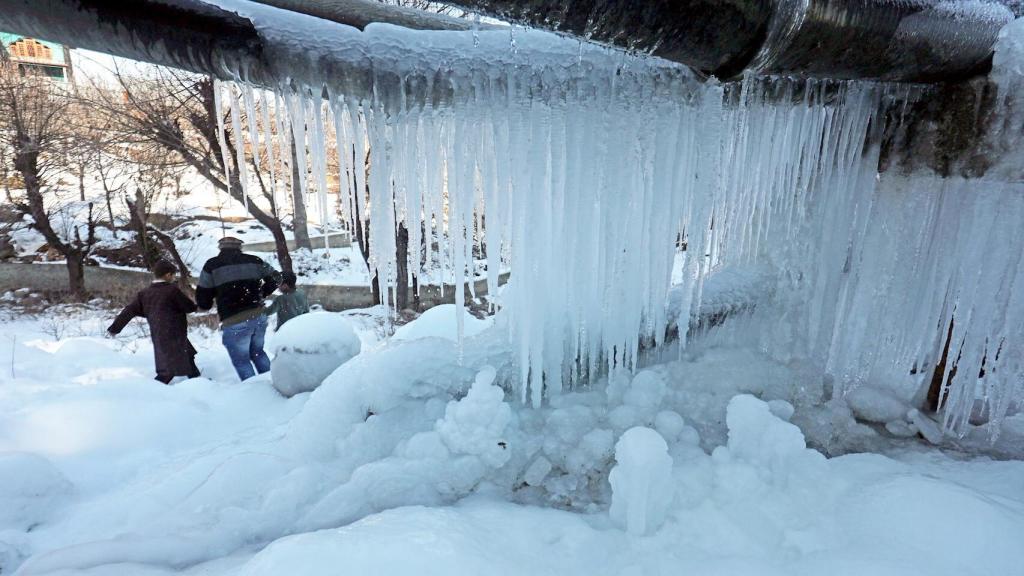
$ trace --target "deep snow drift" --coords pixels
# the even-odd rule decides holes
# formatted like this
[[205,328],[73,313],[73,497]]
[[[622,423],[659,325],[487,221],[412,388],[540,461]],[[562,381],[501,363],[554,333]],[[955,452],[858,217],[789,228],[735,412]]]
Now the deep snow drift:
[[[145,340],[110,341],[78,336],[58,343],[46,335],[46,316],[37,321],[5,319],[0,330],[4,342],[17,334],[15,376],[0,391],[0,470],[5,477],[0,533],[0,565],[19,574],[333,574],[339,569],[391,574],[663,574],[691,571],[728,574],[1011,574],[1024,560],[1014,538],[1024,527],[1024,462],[968,458],[883,435],[854,422],[842,404],[823,405],[821,379],[797,365],[783,365],[753,350],[705,344],[720,327],[697,339],[681,360],[648,359],[642,371],[561,395],[542,408],[528,408],[493,384],[516,373],[502,323],[469,339],[460,353],[453,335],[369,344],[314,392],[283,399],[265,376],[240,385],[218,343],[195,333],[205,377],[168,388],[149,380],[150,351]],[[805,441],[858,443],[885,452],[825,458]],[[936,546],[933,527],[953,519],[966,528],[957,546]],[[629,529],[631,517],[643,516],[641,529]]]

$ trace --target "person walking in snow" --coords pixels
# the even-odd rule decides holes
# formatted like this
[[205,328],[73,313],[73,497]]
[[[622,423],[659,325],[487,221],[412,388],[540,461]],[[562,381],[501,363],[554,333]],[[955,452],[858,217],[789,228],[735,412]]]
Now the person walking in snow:
[[151,268],[155,279],[151,285],[138,293],[132,301],[118,315],[108,329],[108,334],[112,337],[118,335],[133,318],[141,316],[147,319],[153,344],[157,380],[167,385],[176,377],[194,378],[201,375],[194,361],[196,350],[188,339],[187,314],[196,311],[197,305],[175,285],[176,266],[162,259]]
[[217,243],[221,253],[204,263],[197,287],[196,298],[199,309],[208,311],[216,302],[217,312],[221,322],[222,341],[241,380],[245,380],[259,373],[270,371],[270,360],[263,348],[267,322],[263,301],[277,289],[281,281],[281,275],[260,258],[242,252],[242,240],[232,237],[224,237]]
[[297,316],[310,312],[307,298],[303,290],[297,288],[297,276],[292,272],[282,272],[283,280],[279,288],[281,292],[267,309],[267,315],[276,314],[278,330],[288,321]]

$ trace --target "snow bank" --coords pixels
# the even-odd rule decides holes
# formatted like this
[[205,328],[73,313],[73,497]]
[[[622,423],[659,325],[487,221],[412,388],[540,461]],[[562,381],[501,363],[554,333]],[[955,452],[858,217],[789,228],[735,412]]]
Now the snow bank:
[[348,321],[342,315],[326,312],[313,312],[296,317],[287,323],[273,336],[271,349],[274,355],[271,370],[274,387],[283,395],[288,397],[315,389],[337,368],[360,353],[361,341]]
[[612,489],[611,516],[614,521],[633,535],[643,535],[657,530],[664,521],[671,504],[673,489],[671,481],[672,458],[668,455],[668,447],[664,439],[656,432],[648,428],[636,427],[625,432],[616,444],[615,451],[616,466],[610,472],[609,479]]
[[[926,574],[930,576],[961,576],[965,574],[1016,574],[1024,553],[1015,540],[1024,526],[1024,503],[1018,491],[1024,476],[1024,462],[967,462],[934,452],[911,452],[901,461],[869,453],[827,459],[806,447],[800,431],[772,411],[788,412],[783,404],[764,402],[746,394],[728,400],[728,444],[708,455],[698,449],[671,459],[672,445],[650,429],[632,428],[619,438],[610,480],[613,487],[610,516],[591,515],[498,502],[488,496],[476,496],[447,507],[402,507],[375,514],[342,527],[286,537],[263,549],[237,571],[240,576],[259,576],[293,571],[311,575],[334,574],[342,564],[347,570],[385,574],[522,574],[601,575],[690,573],[765,576],[837,574]],[[592,422],[579,416],[576,404],[554,408],[548,416],[572,423],[564,429],[547,429],[556,436],[570,428],[580,437]],[[531,486],[543,483],[544,476],[558,474],[545,459],[537,458],[527,471]],[[934,526],[947,525],[952,517],[966,531],[952,542],[935,538]],[[629,527],[631,514],[643,518],[644,531],[608,530],[609,521]],[[516,412],[509,425],[524,424],[535,410]],[[649,522],[658,516],[665,519],[657,528]],[[496,406],[496,396],[480,405]],[[486,393],[466,406],[479,404]],[[421,486],[410,480],[407,489]]]
[[[452,304],[444,304],[429,309],[413,321],[397,329],[392,339],[399,341],[405,341],[431,337],[444,338],[453,341],[458,341],[458,314],[456,306]],[[468,338],[476,335],[493,324],[493,319],[478,319],[463,308],[462,311],[463,337]]]
[[35,454],[14,452],[0,452],[0,533],[4,529],[29,529],[51,518],[56,510],[66,503],[72,491],[72,484],[47,459]]

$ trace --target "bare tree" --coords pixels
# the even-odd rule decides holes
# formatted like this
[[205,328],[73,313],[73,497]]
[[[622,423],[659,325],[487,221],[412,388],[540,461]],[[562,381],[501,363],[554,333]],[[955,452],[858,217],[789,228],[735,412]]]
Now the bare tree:
[[[113,134],[132,151],[143,151],[136,158],[137,163],[156,158],[161,162],[182,164],[194,170],[218,190],[228,193],[235,201],[246,204],[249,214],[270,231],[274,239],[278,260],[283,270],[292,271],[292,263],[273,191],[261,178],[256,179],[261,194],[245,201],[234,144],[229,140],[225,150],[221,150],[212,79],[167,69],[157,69],[150,78],[132,77],[118,71],[113,72],[118,84],[118,91],[104,91],[94,104],[106,117]],[[229,166],[223,165],[226,157]]]
[[69,201],[54,184],[61,173],[68,169],[64,163],[70,150],[77,145],[74,134],[69,128],[69,111],[72,99],[63,87],[44,78],[31,75],[20,75],[14,67],[0,61],[0,138],[11,153],[14,168],[21,176],[24,188],[21,192],[11,191],[11,202],[18,211],[32,218],[34,227],[41,233],[49,245],[66,259],[69,276],[69,288],[72,295],[80,298],[85,296],[84,267],[89,254],[96,241],[96,223],[92,203],[74,203]]

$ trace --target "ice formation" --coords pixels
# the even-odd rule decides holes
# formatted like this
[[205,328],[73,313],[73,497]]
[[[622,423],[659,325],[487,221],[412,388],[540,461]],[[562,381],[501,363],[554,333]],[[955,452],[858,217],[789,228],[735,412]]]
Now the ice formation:
[[644,535],[656,530],[664,522],[667,510],[672,500],[673,486],[671,475],[673,461],[669,455],[666,441],[655,431],[642,426],[629,429],[622,435],[615,447],[616,466],[610,472],[609,479],[612,489],[611,517],[631,534]]
[[[438,245],[461,308],[476,248],[486,255],[489,293],[496,295],[500,268],[513,270],[515,287],[499,302],[511,312],[509,327],[519,369],[515,387],[522,400],[539,406],[544,398],[605,371],[636,368],[640,347],[662,342],[671,319],[666,305],[676,251],[683,248],[683,282],[672,294],[672,308],[681,319],[701,310],[704,280],[721,268],[749,266],[770,284],[749,333],[778,358],[809,358],[837,380],[840,395],[866,383],[899,389],[907,402],[925,386],[941,356],[948,327],[953,326],[942,396],[946,430],[961,431],[973,412],[997,423],[1023,396],[1020,351],[1002,343],[1020,340],[1024,319],[1021,213],[1024,207],[1019,185],[946,180],[932,177],[877,178],[880,112],[910,97],[908,89],[876,84],[751,78],[729,86],[698,82],[685,68],[587,45],[539,32],[501,31],[422,33],[374,25],[361,32],[332,25],[333,37],[322,49],[371,62],[368,78],[321,69],[306,45],[286,57],[292,76],[262,102],[286,102],[285,132],[298,150],[300,190],[316,200],[322,223],[358,217],[369,220],[371,266],[388,286],[397,276],[396,229],[409,230],[408,270],[418,273]],[[266,33],[326,36],[325,23],[276,20]],[[333,190],[326,179],[328,128],[333,127],[341,186]],[[235,142],[245,139],[236,111],[252,105],[245,89],[229,98]],[[263,9],[248,8],[257,24],[269,17]],[[250,125],[250,150],[258,150],[258,129]]]

